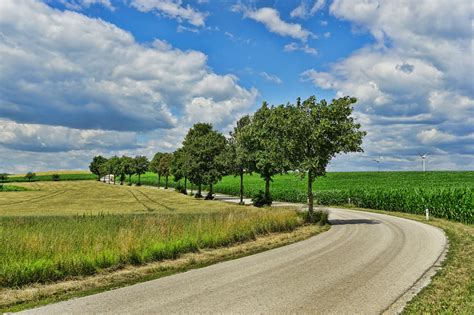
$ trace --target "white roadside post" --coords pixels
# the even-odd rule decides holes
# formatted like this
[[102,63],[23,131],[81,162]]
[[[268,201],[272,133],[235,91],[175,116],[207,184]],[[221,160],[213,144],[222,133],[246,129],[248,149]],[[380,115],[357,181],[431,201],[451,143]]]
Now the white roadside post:
[[426,219],[428,222],[429,218],[429,210],[427,207],[425,210]]

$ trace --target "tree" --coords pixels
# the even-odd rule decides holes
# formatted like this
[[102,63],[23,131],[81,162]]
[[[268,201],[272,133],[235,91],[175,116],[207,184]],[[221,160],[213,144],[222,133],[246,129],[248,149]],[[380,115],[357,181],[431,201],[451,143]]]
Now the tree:
[[148,161],[147,157],[143,156],[136,156],[134,159],[134,164],[135,172],[138,176],[138,181],[137,185],[141,186],[141,182],[140,180],[141,174],[145,174],[148,169],[149,165],[149,161]]
[[127,175],[128,175],[129,179],[128,180],[130,186],[132,184],[131,177],[132,175],[136,173],[134,159],[130,157],[126,156],[122,156],[120,165],[121,173]]
[[183,148],[179,148],[173,153],[173,157],[171,163],[171,175],[173,175],[174,180],[178,182],[182,179],[184,178],[184,187],[182,191],[180,191],[187,195],[187,179],[188,173],[187,164],[186,153]]
[[222,134],[214,130],[211,124],[205,123],[197,123],[189,130],[183,142],[183,148],[186,153],[187,161],[188,176],[191,181],[199,186],[195,197],[201,198],[202,184],[208,184],[210,188],[207,198],[212,200],[213,192],[213,185],[221,178],[224,171],[224,166],[217,157],[224,152],[226,144],[226,139]]
[[307,190],[309,214],[310,220],[313,215],[313,184],[316,178],[326,174],[326,168],[331,159],[340,153],[358,152],[362,152],[361,144],[366,132],[360,130],[361,125],[355,122],[351,115],[353,110],[352,104],[356,103],[356,99],[348,96],[333,100],[329,105],[325,100],[316,103],[316,97],[312,96],[302,103],[298,97],[296,106],[292,106],[287,110],[289,112],[285,130],[291,130],[288,144],[289,152],[288,158],[298,170],[307,175]]
[[107,161],[109,173],[110,174],[114,175],[114,176],[113,182],[115,186],[117,176],[120,176],[121,168],[121,161],[119,157],[115,156],[114,156]]
[[159,171],[159,167],[160,161],[164,153],[160,152],[157,152],[150,163],[149,167],[149,171],[150,171],[157,174],[158,176],[158,187],[160,186],[161,182],[161,178],[162,174]]
[[291,165],[287,158],[287,148],[288,130],[280,127],[285,124],[287,113],[285,106],[281,105],[276,107],[269,107],[265,101],[254,115],[248,128],[244,129],[243,133],[248,141],[248,145],[252,150],[250,155],[255,164],[255,169],[265,181],[265,197],[267,200],[267,204],[271,204],[270,183],[274,175],[282,173],[291,169]]
[[102,166],[107,160],[106,158],[100,155],[96,156],[95,156],[89,166],[90,171],[94,174],[97,175],[97,180],[100,181],[101,175],[105,173],[102,172],[101,164]]
[[10,174],[4,173],[0,173],[0,181],[4,181],[8,180],[8,175]]
[[255,163],[252,157],[252,139],[248,138],[249,132],[246,133],[246,128],[250,128],[251,120],[250,116],[246,115],[241,118],[232,132],[230,132],[230,139],[229,139],[225,154],[225,163],[226,173],[241,177],[240,178],[240,204],[244,204],[243,200],[244,190],[244,182],[243,184],[244,173],[251,173],[255,167]]
[[33,172],[28,172],[25,176],[25,178],[30,182],[35,176],[36,178],[36,174]]
[[160,174],[165,177],[165,189],[168,189],[168,178],[171,174],[171,162],[173,157],[173,153],[166,153],[162,155],[158,168]]

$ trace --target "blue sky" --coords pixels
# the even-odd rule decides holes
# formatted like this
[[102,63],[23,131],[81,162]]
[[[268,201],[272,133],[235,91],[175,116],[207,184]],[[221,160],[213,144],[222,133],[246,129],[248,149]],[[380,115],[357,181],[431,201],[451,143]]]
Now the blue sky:
[[474,169],[474,99],[472,29],[473,9],[469,1],[367,1],[333,0],[261,1],[101,0],[5,0],[0,3],[0,148],[0,171],[17,172],[56,169],[85,169],[93,155],[145,154],[150,157],[157,151],[172,151],[178,147],[188,128],[198,121],[212,122],[221,132],[228,132],[240,115],[254,112],[264,99],[274,105],[313,95],[320,99],[348,95],[358,97],[354,115],[368,132],[363,153],[335,157],[329,169],[335,171],[376,170],[378,159],[382,170],[420,170],[422,163],[417,153],[428,153],[428,169]]

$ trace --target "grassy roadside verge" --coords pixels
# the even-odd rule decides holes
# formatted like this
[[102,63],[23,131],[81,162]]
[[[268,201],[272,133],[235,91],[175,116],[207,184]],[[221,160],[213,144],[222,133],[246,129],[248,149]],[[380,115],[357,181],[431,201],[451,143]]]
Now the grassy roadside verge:
[[89,277],[79,277],[65,281],[50,284],[38,285],[33,285],[19,289],[0,289],[0,312],[12,312],[73,298],[88,295],[153,279],[193,269],[207,266],[215,263],[229,260],[253,254],[299,241],[328,230],[330,226],[305,225],[290,232],[274,233],[259,237],[255,240],[237,244],[233,246],[199,251],[195,253],[188,253],[175,260],[166,260],[152,263],[141,266],[130,266],[117,271],[104,271],[97,275]]
[[429,222],[425,220],[424,216],[404,213],[356,208],[350,208],[350,209],[368,212],[380,213],[427,223],[440,228],[444,230],[449,240],[449,250],[443,266],[433,278],[428,286],[427,286],[408,303],[402,314],[474,314],[474,226],[432,217]]

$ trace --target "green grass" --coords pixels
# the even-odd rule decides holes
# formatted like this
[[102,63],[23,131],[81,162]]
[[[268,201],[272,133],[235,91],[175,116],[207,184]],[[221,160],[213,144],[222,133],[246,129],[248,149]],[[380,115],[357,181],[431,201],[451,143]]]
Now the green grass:
[[34,283],[45,283],[67,279],[71,277],[93,275],[105,269],[115,269],[130,265],[138,265],[165,259],[173,259],[184,253],[196,251],[203,248],[216,248],[254,239],[258,236],[280,231],[291,231],[303,224],[303,218],[292,209],[259,209],[212,201],[199,200],[177,193],[144,187],[113,186],[91,181],[70,182],[22,183],[18,184],[35,190],[0,194],[0,288],[18,287]]
[[[423,214],[426,208],[430,209],[431,214],[438,217],[470,224],[474,223],[474,171],[440,171],[438,172],[350,172],[328,173],[326,177],[318,178],[314,184],[315,202],[324,205],[342,205],[350,203],[358,207]],[[274,200],[302,203],[307,201],[306,180],[297,174],[276,175],[271,185],[271,193]],[[232,195],[239,195],[239,177],[226,176],[215,187],[215,191]],[[246,175],[244,181],[246,197],[251,197],[264,188],[264,182],[257,173],[252,175]],[[157,174],[147,173],[141,177],[142,184],[157,185]],[[170,179],[169,186],[177,186]],[[136,182],[138,178],[134,177],[131,181]],[[164,185],[163,177],[160,185]]]
[[[59,180],[62,181],[86,180],[92,180],[97,179],[97,176],[93,174],[89,173],[67,174],[63,174],[59,173]],[[18,176],[12,175],[7,178],[8,179],[2,180],[0,180],[0,183],[15,182],[30,182],[28,179],[23,176]],[[46,175],[38,175],[31,179],[31,182],[44,181],[53,181],[53,174],[48,174]]]
[[6,185],[0,184],[0,192],[6,192],[21,191],[25,191],[29,190],[28,188],[19,186],[10,185]]

